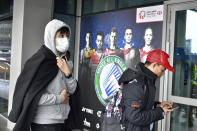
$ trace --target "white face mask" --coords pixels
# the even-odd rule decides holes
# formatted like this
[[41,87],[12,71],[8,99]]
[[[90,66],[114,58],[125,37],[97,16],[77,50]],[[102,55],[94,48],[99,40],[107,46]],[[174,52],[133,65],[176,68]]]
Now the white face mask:
[[56,48],[59,52],[64,53],[68,50],[69,46],[69,39],[67,38],[57,38],[56,41],[57,39],[57,43]]

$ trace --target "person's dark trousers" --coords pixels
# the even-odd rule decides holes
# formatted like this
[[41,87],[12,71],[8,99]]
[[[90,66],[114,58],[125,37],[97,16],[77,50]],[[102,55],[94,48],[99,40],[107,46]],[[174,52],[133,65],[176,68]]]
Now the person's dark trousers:
[[40,124],[32,123],[31,126],[31,131],[65,131],[65,124],[64,123],[60,124]]

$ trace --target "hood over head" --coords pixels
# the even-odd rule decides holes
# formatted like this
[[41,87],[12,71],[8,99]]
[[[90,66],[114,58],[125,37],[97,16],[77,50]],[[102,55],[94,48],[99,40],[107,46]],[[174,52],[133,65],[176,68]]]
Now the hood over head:
[[56,56],[57,54],[55,43],[55,36],[57,31],[63,27],[68,27],[69,29],[70,34],[71,36],[71,31],[70,26],[63,22],[59,20],[55,19],[52,20],[47,24],[45,28],[44,41],[45,46],[49,48]]

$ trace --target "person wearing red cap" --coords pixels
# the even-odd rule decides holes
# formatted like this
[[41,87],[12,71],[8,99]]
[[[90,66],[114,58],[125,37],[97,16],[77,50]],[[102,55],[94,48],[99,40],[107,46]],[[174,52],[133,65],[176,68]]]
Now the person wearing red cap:
[[154,101],[155,99],[156,88],[155,85],[155,80],[163,75],[166,69],[170,71],[175,72],[176,70],[169,64],[168,59],[169,58],[168,54],[163,51],[159,49],[155,50],[149,51],[145,64],[140,62],[136,67],[136,71],[129,68],[124,72],[119,80],[119,84],[124,86],[123,90],[122,91],[122,109],[123,115],[122,120],[123,124],[125,127],[125,131],[151,131],[153,123],[164,118],[164,115],[166,115],[170,112],[174,111],[174,109],[168,107],[172,107],[173,103],[174,102],[165,102],[159,103]]

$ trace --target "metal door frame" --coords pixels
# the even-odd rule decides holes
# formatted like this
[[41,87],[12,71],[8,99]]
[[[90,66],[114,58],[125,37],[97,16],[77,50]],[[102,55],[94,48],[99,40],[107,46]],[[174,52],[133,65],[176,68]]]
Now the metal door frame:
[[[176,0],[172,1],[173,0],[165,2],[164,7],[164,12],[165,16],[164,17],[163,28],[163,32],[162,49],[166,51],[169,54],[170,58],[169,60],[171,65],[173,65],[174,49],[175,22],[175,17],[176,11],[179,11],[184,10],[197,8],[197,1]],[[196,99],[181,97],[172,95],[172,85],[173,73],[168,71],[166,71],[165,75],[161,81],[161,88],[163,85],[163,89],[161,89],[160,94],[160,100],[163,101],[174,101],[172,102],[188,105],[193,106],[197,106],[197,101]],[[168,115],[159,125],[158,131],[159,130],[166,131],[170,131],[170,115]]]

